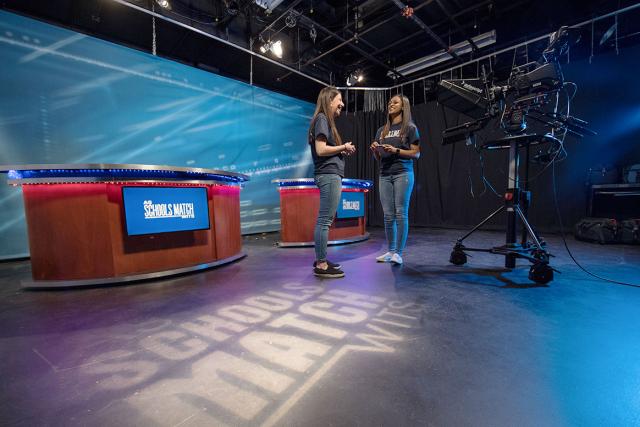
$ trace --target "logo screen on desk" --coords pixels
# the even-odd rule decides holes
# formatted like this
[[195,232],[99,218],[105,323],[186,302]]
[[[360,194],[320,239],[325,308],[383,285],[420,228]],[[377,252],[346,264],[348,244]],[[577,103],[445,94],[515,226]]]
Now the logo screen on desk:
[[338,206],[337,215],[338,218],[349,218],[364,217],[364,193],[360,192],[343,192],[341,195],[341,199]]
[[123,187],[123,197],[126,227],[128,235],[139,235],[192,230],[209,229],[209,214],[206,187]]

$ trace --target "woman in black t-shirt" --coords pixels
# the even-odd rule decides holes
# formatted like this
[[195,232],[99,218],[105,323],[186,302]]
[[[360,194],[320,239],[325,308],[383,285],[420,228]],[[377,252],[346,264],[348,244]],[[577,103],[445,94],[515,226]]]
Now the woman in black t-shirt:
[[340,115],[341,111],[344,106],[340,92],[334,87],[325,87],[319,92],[316,108],[309,129],[309,143],[314,163],[314,174],[315,182],[320,191],[320,204],[314,232],[314,240],[316,259],[313,265],[315,276],[335,278],[344,276],[344,272],[340,269],[340,265],[327,261],[327,247],[329,228],[335,216],[341,195],[341,185],[344,174],[344,155],[349,155],[355,153],[355,147],[351,142],[343,143],[335,125],[335,118]]
[[370,147],[376,159],[380,162],[379,193],[384,215],[385,232],[388,244],[388,252],[375,258],[379,262],[391,262],[399,265],[403,263],[402,256],[408,234],[408,211],[410,198],[414,183],[413,159],[420,158],[420,137],[417,127],[411,120],[411,114],[409,101],[407,97],[402,95],[394,95],[388,103],[388,112],[386,124],[378,129],[375,140]]

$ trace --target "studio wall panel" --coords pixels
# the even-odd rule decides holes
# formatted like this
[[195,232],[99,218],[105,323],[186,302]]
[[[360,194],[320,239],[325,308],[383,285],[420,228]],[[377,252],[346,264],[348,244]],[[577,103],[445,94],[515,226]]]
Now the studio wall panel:
[[[221,169],[250,175],[251,180],[241,194],[242,233],[251,233],[279,229],[279,204],[277,190],[269,183],[273,179],[311,176],[313,168],[306,140],[307,127],[314,108],[312,104],[168,60],[0,10],[0,85],[2,92],[0,107],[0,164],[103,163],[153,164]],[[6,175],[0,175],[0,258],[29,254],[20,188],[6,186]]]

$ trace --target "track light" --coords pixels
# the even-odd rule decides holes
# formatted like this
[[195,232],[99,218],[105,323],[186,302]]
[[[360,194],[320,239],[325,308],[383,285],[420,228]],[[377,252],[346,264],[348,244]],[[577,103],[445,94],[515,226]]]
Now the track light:
[[156,0],[156,3],[161,7],[166,9],[170,9],[170,4],[168,0]]

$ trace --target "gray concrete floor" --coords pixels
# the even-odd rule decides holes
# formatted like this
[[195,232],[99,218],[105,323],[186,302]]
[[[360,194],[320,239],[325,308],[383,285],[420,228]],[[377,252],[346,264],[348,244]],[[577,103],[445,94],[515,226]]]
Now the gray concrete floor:
[[[28,261],[0,263],[0,376],[0,425],[69,425],[392,426],[442,425],[447,426],[640,425],[640,288],[606,283],[586,275],[571,262],[558,236],[547,236],[554,266],[561,271],[549,285],[537,285],[527,280],[528,263],[520,261],[516,270],[506,271],[501,256],[479,253],[459,268],[448,263],[449,253],[460,231],[412,228],[402,268],[374,262],[375,256],[385,251],[384,231],[375,228],[367,242],[329,248],[330,260],[343,264],[345,279],[322,280],[312,276],[313,248],[279,249],[274,246],[278,234],[245,237],[246,258],[224,267],[164,280],[108,287],[38,291],[20,289],[19,281],[31,278]],[[576,258],[595,273],[626,282],[640,283],[640,246],[605,246],[568,241]],[[503,244],[505,233],[477,232],[467,243],[482,247]]]

